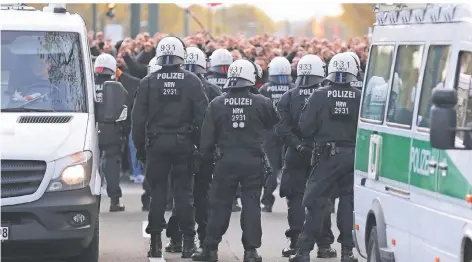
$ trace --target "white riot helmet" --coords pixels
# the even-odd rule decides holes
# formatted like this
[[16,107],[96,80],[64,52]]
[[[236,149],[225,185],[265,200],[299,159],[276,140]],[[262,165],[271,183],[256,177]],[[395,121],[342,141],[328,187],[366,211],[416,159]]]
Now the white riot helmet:
[[94,73],[97,75],[109,75],[114,76],[116,75],[117,63],[115,58],[111,55],[107,53],[103,53],[98,56],[95,60],[94,65]]
[[233,62],[230,66],[228,70],[227,77],[227,81],[223,89],[230,88],[236,88],[249,87],[254,86],[256,82],[257,68],[256,64],[250,61],[242,59],[240,59]]
[[325,71],[326,65],[321,58],[315,55],[309,54],[302,57],[299,61],[297,65],[297,78],[295,83],[297,86],[302,88],[311,87],[321,83],[325,77]]
[[290,82],[291,82],[291,66],[290,62],[284,57],[280,56],[272,59],[268,66],[269,80],[269,81],[274,83],[277,84],[286,84]]
[[359,68],[355,59],[351,54],[347,53],[341,53],[334,55],[331,59],[329,63],[327,75],[326,79],[331,82],[339,84],[346,84],[357,80],[357,76],[359,72]]
[[160,40],[156,48],[156,52],[157,64],[161,66],[171,66],[184,64],[185,51],[185,47],[183,41],[177,37],[169,36],[164,38]]
[[161,69],[163,67],[157,64],[157,58],[155,57],[153,57],[150,61],[147,68],[148,70],[148,74],[153,73]]
[[185,65],[185,69],[191,72],[198,74],[202,74],[206,73],[206,57],[203,51],[196,47],[188,47],[186,50],[186,54],[184,63]]
[[228,50],[224,49],[221,48],[214,51],[210,57],[210,64],[209,71],[222,74],[226,74],[228,71],[229,66],[233,63],[233,58],[231,54]]

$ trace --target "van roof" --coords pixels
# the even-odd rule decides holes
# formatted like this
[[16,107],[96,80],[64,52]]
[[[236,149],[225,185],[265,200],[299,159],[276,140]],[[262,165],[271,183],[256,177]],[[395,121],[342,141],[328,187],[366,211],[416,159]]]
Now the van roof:
[[52,31],[75,32],[81,33],[85,32],[85,24],[81,16],[77,14],[61,13],[56,13],[45,11],[36,10],[34,11],[30,11],[9,9],[7,10],[1,10],[0,14],[2,22],[2,30],[38,31]]
[[395,5],[387,4],[378,4],[374,6],[374,11],[376,14],[376,19],[375,26],[409,25],[418,24],[416,25],[427,24],[452,23],[465,23],[472,24],[472,4],[393,4]]

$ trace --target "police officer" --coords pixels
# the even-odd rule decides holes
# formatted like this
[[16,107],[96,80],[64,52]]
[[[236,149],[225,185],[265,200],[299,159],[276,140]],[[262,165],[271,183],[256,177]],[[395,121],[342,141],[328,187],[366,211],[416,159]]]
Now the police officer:
[[360,60],[358,56],[355,52],[347,52],[345,53],[349,54],[355,59],[356,63],[359,67],[359,72],[357,76],[357,81],[353,81],[350,85],[357,88],[362,89],[363,85],[364,76],[364,72],[361,69],[361,64]]
[[[241,194],[241,185],[239,185],[234,199],[233,200],[232,208],[232,212],[239,212],[241,211],[241,207],[239,204],[238,199],[240,198]],[[254,63],[257,69],[256,82],[257,83],[261,81],[262,81],[263,74],[263,70],[262,69],[258,64]],[[267,154],[264,159],[265,159],[266,173],[266,177],[268,177],[271,173],[272,175],[272,170],[270,168],[269,162],[267,156]],[[254,94],[260,94],[259,90],[256,85],[250,88],[250,92]],[[228,90],[223,89],[223,92],[226,92]]]
[[261,223],[261,210],[259,200],[263,181],[263,151],[261,146],[264,130],[271,128],[278,122],[278,116],[270,100],[260,95],[251,93],[250,89],[255,85],[257,70],[254,64],[247,60],[237,60],[229,67],[227,87],[229,92],[214,99],[208,107],[201,133],[200,147],[203,158],[213,158],[215,149],[217,157],[211,189],[211,213],[207,227],[207,231],[202,252],[197,252],[191,257],[195,261],[218,261],[217,249],[220,242],[229,225],[231,213],[231,204],[239,183],[242,187],[242,212],[241,216],[242,238],[244,249],[244,261],[253,262],[259,262],[263,260],[258,254],[256,249],[260,247],[262,234]]
[[[273,194],[278,184],[277,180],[282,166],[283,144],[279,137],[275,134],[275,129],[271,129],[266,132],[264,143],[264,149],[267,155],[272,172],[272,174],[267,178],[264,186],[264,190],[261,202],[263,204],[262,211],[267,212],[272,212],[272,208],[275,201]],[[291,80],[291,64],[285,57],[276,57],[269,63],[269,73],[268,82],[261,87],[259,91],[263,95],[271,99],[275,107],[276,106],[282,95],[290,89],[294,87],[294,85]]]
[[[297,71],[296,88],[290,90],[281,97],[277,107],[278,112],[281,120],[276,126],[276,132],[287,148],[282,171],[282,178],[280,188],[280,196],[286,198],[288,209],[288,219],[289,229],[285,231],[285,235],[290,239],[290,246],[282,251],[282,256],[287,257],[295,254],[296,244],[304,222],[305,210],[302,204],[303,195],[305,190],[305,185],[311,170],[311,158],[313,147],[313,139],[302,135],[298,126],[298,120],[303,107],[311,94],[318,88],[321,87],[325,74],[325,64],[318,56],[309,54],[301,58],[297,66]],[[331,221],[329,213],[325,213],[325,218],[322,235],[317,239],[318,249],[318,258],[330,258],[336,256],[336,251],[329,247],[334,242],[334,238],[331,228]]]
[[180,230],[183,235],[182,258],[190,257],[195,248],[194,240],[195,230],[193,199],[193,171],[189,165],[194,150],[194,146],[191,138],[191,130],[200,129],[208,102],[201,82],[197,76],[181,68],[184,62],[185,48],[181,39],[174,37],[165,37],[158,44],[156,52],[157,62],[163,68],[143,78],[138,88],[132,113],[133,129],[133,138],[139,159],[146,161],[146,180],[151,189],[151,202],[146,231],[151,236],[150,247],[147,257],[162,257],[161,231],[166,228],[166,222],[164,217],[167,194],[169,173],[172,168],[173,183],[175,204]]
[[[193,192],[194,196],[195,218],[198,225],[197,231],[200,245],[199,246],[200,250],[202,248],[204,237],[205,239],[206,226],[208,222],[208,215],[209,203],[208,194],[212,178],[213,170],[214,166],[213,159],[206,159],[206,162],[200,163],[200,169],[195,171]],[[206,72],[206,56],[198,47],[187,47],[186,52],[184,68],[187,70],[196,74],[202,82],[207,96],[210,102],[216,97],[222,94],[219,87],[208,82],[203,76]],[[181,252],[182,246],[181,239],[181,235],[178,231],[178,221],[176,212],[173,212],[168,224],[166,231],[166,235],[171,238],[169,244],[165,247],[165,251],[172,253]],[[198,133],[198,141],[200,138],[200,133]]]
[[[101,170],[106,180],[107,190],[107,195],[111,198],[109,212],[119,212],[125,210],[125,206],[119,203],[122,196],[122,192],[119,184],[121,167],[121,150],[123,142],[123,137],[129,134],[131,126],[129,121],[122,121],[117,123],[99,123],[99,145],[101,153]],[[105,81],[115,81],[117,68],[115,59],[112,55],[104,53],[98,56],[95,61],[94,65],[96,92],[96,99],[99,105],[102,101],[102,86]]]
[[208,70],[209,71],[206,77],[209,82],[218,86],[222,90],[226,82],[227,75],[228,69],[232,62],[233,62],[233,58],[231,54],[228,50],[222,48],[220,49],[216,49],[209,58],[210,62],[210,66]]
[[[145,211],[149,211],[150,207],[150,202],[151,190],[147,181],[144,181],[142,185],[144,192],[141,197],[142,206],[142,210]],[[161,66],[157,64],[157,58],[153,57],[148,64],[147,69],[147,71],[148,75],[157,71],[161,69],[162,68]],[[170,197],[170,201],[174,201],[172,197]],[[167,205],[169,204],[169,195]],[[143,169],[145,169],[144,167],[144,163],[142,163],[143,165]],[[171,196],[171,192],[169,193],[168,191],[168,195],[170,194]]]
[[306,208],[305,222],[297,243],[297,254],[290,257],[290,262],[309,261],[310,257],[309,253],[313,248],[316,240],[320,239],[326,214],[329,210],[329,198],[339,197],[338,220],[338,225],[340,233],[338,240],[341,244],[342,249],[341,262],[358,262],[357,258],[353,256],[352,250],[354,246],[352,233],[353,217],[353,177],[355,142],[361,91],[356,88],[350,86],[350,82],[357,81],[357,76],[359,69],[354,58],[349,54],[341,53],[334,56],[329,63],[327,79],[330,85],[319,88],[312,94],[303,109],[299,121],[299,127],[303,137],[313,137],[319,149],[315,151],[319,157],[318,165],[311,173],[307,183],[303,199],[303,204]]

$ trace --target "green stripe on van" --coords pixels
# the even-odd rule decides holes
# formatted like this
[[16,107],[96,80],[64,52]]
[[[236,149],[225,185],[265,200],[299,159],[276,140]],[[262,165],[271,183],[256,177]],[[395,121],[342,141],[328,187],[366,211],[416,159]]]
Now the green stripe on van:
[[[380,159],[379,176],[385,178],[413,186],[433,192],[439,192],[440,194],[463,200],[467,194],[472,194],[472,186],[456,166],[446,151],[434,149],[430,146],[429,142],[404,136],[397,135],[381,132],[377,132],[382,138]],[[368,167],[370,138],[374,131],[366,129],[359,128],[357,135],[355,170],[367,173]],[[445,159],[449,168],[446,173],[438,169],[431,169],[428,164],[430,160],[436,160],[438,163]]]

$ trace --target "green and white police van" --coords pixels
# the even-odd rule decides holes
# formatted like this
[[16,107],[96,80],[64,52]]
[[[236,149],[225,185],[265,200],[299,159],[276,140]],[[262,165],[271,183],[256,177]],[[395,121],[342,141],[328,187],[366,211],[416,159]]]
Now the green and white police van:
[[0,135],[1,145],[1,260],[22,258],[51,261],[57,258],[72,262],[99,262],[99,222],[101,179],[99,173],[98,122],[114,122],[126,119],[125,92],[120,83],[110,81],[103,84],[100,96],[96,93],[93,70],[85,23],[80,15],[68,13],[64,4],[52,4],[45,7],[43,11],[19,4],[1,5],[0,17],[1,31],[1,95]]
[[376,16],[363,90],[357,137],[354,184],[354,240],[359,253],[370,261],[431,262],[472,262],[472,7],[468,4],[435,5],[431,4],[387,5],[382,4],[375,7]]

